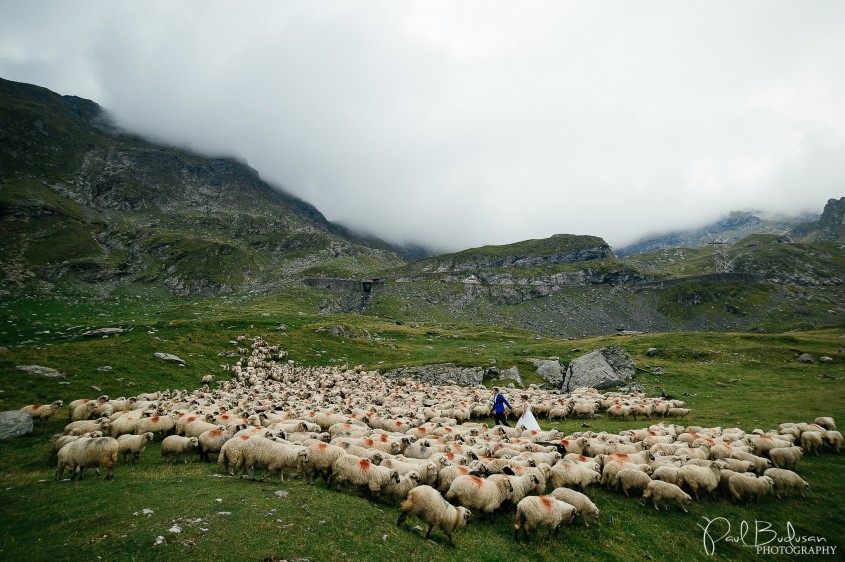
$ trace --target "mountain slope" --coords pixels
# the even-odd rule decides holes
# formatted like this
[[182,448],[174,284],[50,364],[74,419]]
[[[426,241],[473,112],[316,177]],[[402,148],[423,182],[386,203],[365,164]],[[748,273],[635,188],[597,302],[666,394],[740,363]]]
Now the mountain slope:
[[298,276],[322,274],[360,276],[403,263],[388,244],[371,239],[364,240],[327,221],[316,208],[271,186],[247,165],[228,158],[209,158],[177,148],[162,146],[115,129],[97,103],[70,96],[61,96],[41,87],[0,80],[0,244],[6,280],[19,285],[31,280],[53,283],[94,284],[100,292],[131,284],[165,287],[177,294],[208,294],[274,287]]

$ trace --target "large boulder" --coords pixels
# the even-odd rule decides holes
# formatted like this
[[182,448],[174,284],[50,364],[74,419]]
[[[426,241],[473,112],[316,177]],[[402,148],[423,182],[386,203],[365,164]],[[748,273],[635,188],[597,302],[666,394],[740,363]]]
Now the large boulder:
[[523,386],[524,384],[521,377],[517,367],[513,365],[511,368],[505,369],[499,372],[498,378],[503,379],[507,379],[515,381],[519,386]]
[[33,431],[33,419],[31,415],[26,412],[19,410],[12,410],[0,412],[0,440],[3,440],[28,434]]
[[430,384],[443,385],[452,380],[459,385],[466,386],[474,386],[482,383],[488,369],[483,367],[460,367],[449,363],[402,367],[385,372],[384,376],[397,379],[406,378],[412,378]]
[[629,354],[618,346],[610,346],[601,348],[573,360],[567,369],[563,389],[568,392],[580,387],[590,387],[601,389],[621,385],[632,379],[635,373],[634,363]]
[[536,373],[549,383],[553,388],[560,388],[564,381],[564,371],[559,361],[555,359],[526,359],[536,367]]

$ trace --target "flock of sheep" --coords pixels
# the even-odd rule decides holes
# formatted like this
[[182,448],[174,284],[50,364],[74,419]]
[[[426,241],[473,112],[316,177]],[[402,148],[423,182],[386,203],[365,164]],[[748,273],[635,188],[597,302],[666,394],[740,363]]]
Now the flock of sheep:
[[[427,539],[435,525],[449,538],[468,523],[472,512],[489,516],[515,505],[515,539],[543,526],[551,535],[562,523],[599,518],[599,509],[584,492],[597,484],[651,501],[655,508],[672,501],[686,512],[685,504],[716,494],[737,502],[755,501],[769,492],[780,497],[793,489],[802,493],[809,485],[794,471],[802,455],[828,447],[839,452],[844,440],[831,418],[821,416],[812,423],[786,423],[771,431],[675,425],[664,418],[684,418],[690,411],[679,401],[583,388],[567,395],[530,386],[525,390],[537,418],[595,417],[600,411],[613,418],[661,419],[647,428],[610,433],[586,431],[565,435],[556,430],[531,431],[474,421],[490,418],[491,396],[485,387],[429,386],[410,379],[391,380],[359,367],[301,368],[284,361],[285,353],[258,337],[240,350],[241,358],[231,369],[233,377],[210,389],[208,384],[195,391],[165,391],[114,400],[107,398],[75,400],[68,405],[69,422],[61,436],[55,436],[52,449],[57,458],[57,481],[69,470],[71,477],[81,479],[86,468],[105,468],[111,480],[119,454],[135,462],[157,435],[162,436],[161,457],[197,455],[207,462],[216,454],[219,471],[253,477],[256,467],[283,482],[285,473],[296,472],[312,483],[319,477],[334,489],[351,488],[401,504],[400,526],[410,514],[428,523]],[[23,407],[36,418],[49,418],[64,404],[58,401],[50,405]]]

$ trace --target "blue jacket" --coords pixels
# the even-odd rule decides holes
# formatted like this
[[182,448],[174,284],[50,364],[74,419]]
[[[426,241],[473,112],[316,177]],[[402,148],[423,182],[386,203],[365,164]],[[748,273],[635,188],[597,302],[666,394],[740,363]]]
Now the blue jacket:
[[493,407],[493,411],[497,413],[503,413],[505,410],[505,405],[508,408],[512,408],[508,401],[504,397],[502,393],[498,393],[495,398]]

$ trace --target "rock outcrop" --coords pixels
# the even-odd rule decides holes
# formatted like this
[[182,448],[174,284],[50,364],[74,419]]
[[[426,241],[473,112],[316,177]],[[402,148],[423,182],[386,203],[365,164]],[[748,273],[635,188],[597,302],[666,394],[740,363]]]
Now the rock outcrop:
[[553,388],[560,388],[564,381],[564,370],[558,359],[526,359],[536,366],[536,373],[549,383]]
[[18,410],[0,412],[0,440],[17,437],[31,433],[33,430],[33,419],[31,415],[26,412]]
[[573,360],[567,368],[563,389],[568,392],[579,387],[592,387],[601,389],[624,384],[632,379],[635,373],[634,363],[629,354],[619,346],[610,346],[601,348]]
[[474,386],[482,383],[489,369],[482,367],[461,367],[448,363],[416,366],[402,367],[385,372],[384,376],[392,378],[412,378],[430,384],[443,385],[450,381],[463,386]]

